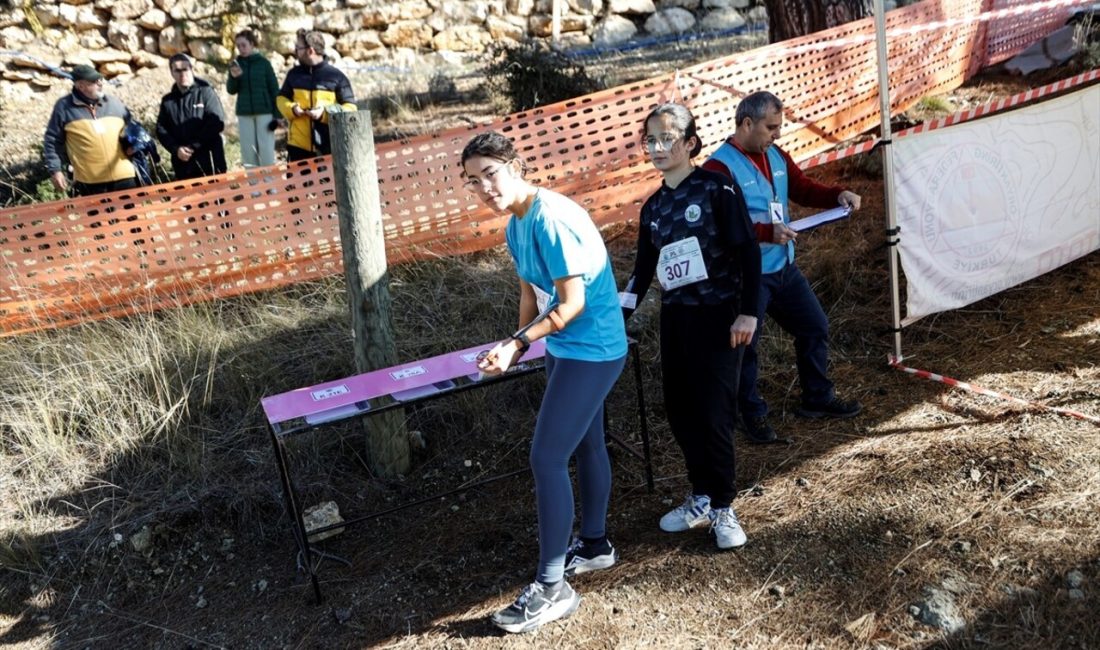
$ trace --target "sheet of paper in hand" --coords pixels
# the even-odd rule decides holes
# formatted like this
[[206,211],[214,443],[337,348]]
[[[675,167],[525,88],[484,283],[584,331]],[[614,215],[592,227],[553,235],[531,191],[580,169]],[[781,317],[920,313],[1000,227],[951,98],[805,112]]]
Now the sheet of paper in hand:
[[792,221],[788,225],[789,228],[797,232],[807,231],[830,222],[848,218],[851,213],[851,209],[846,206],[842,206],[807,217]]

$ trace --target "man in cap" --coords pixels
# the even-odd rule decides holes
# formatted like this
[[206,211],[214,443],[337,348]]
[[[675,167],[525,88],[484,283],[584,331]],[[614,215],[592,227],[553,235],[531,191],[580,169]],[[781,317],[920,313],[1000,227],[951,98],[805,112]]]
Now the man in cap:
[[217,93],[209,82],[195,76],[191,60],[186,54],[178,53],[169,58],[169,67],[174,83],[170,92],[163,96],[157,121],[156,132],[158,140],[171,155],[171,163],[176,180],[192,179],[226,172],[227,168],[222,135],[225,125],[224,111]]
[[55,104],[45,133],[43,152],[46,169],[55,188],[60,191],[69,191],[70,185],[66,171],[71,167],[73,178],[72,189],[74,194],[83,196],[132,188],[137,185],[135,169],[119,141],[124,128],[132,119],[129,111],[120,100],[104,93],[104,78],[93,66],[77,65],[72,70],[73,92],[59,99]]

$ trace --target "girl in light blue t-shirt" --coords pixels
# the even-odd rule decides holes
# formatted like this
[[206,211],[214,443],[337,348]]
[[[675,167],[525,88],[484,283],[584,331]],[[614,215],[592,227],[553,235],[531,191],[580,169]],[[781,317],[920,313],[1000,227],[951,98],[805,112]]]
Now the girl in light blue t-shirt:
[[[566,576],[612,566],[617,556],[606,535],[606,519],[611,482],[610,467],[603,431],[603,402],[624,366],[627,349],[625,330],[610,261],[600,233],[585,210],[566,197],[531,184],[523,177],[527,169],[510,139],[494,132],[474,136],[462,153],[464,185],[488,206],[511,213],[505,236],[520,279],[519,326],[533,321],[546,305],[556,305],[545,317],[517,338],[510,337],[496,345],[478,366],[485,374],[501,374],[516,362],[532,341],[545,337],[547,384],[533,437],[530,461],[535,481],[539,531],[540,558],[535,581],[524,589],[514,603],[492,615],[493,623],[508,632],[525,632],[576,611],[581,599],[565,580]],[[571,544],[574,496],[568,470],[570,457],[576,455],[581,502],[580,536]]]

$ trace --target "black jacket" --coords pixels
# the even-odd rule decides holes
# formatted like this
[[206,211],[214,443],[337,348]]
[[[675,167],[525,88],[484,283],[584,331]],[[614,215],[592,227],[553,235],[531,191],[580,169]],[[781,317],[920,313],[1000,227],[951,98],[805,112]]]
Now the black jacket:
[[[222,137],[225,124],[225,115],[216,91],[207,81],[196,77],[194,84],[185,91],[181,91],[177,85],[173,84],[172,91],[163,96],[157,121],[156,130],[157,139],[170,154],[174,174],[177,180],[224,173],[227,169]],[[190,160],[185,162],[179,159],[177,154],[179,147],[187,145],[195,151]]]

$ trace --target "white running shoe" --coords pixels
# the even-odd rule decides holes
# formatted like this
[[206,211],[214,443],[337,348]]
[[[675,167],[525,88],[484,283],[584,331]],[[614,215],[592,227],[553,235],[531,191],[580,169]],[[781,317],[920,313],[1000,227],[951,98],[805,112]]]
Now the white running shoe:
[[711,529],[716,538],[718,548],[724,550],[743,546],[747,541],[747,537],[732,507],[714,509],[710,511]]
[[660,520],[660,529],[666,532],[680,532],[709,523],[710,503],[710,496],[700,495],[688,495],[683,504],[664,515]]

